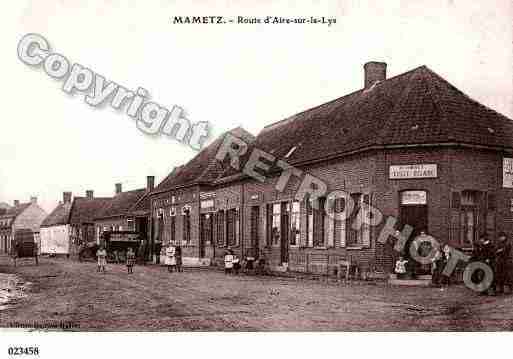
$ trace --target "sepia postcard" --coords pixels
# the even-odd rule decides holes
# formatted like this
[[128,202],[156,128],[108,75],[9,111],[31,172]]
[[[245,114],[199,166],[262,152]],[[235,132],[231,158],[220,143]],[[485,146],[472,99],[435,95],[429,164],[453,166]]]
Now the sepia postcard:
[[3,126],[0,136],[0,354],[5,358],[116,357],[226,357],[401,356],[431,357],[439,355],[484,356],[511,340],[513,318],[513,3],[507,0],[277,1],[126,1],[26,0],[5,4],[1,22]]

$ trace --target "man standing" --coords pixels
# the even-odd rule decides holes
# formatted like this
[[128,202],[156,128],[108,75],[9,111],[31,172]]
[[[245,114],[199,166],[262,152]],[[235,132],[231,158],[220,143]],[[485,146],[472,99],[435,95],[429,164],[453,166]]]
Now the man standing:
[[505,285],[508,285],[510,291],[512,290],[511,285],[511,265],[510,261],[511,245],[504,232],[500,232],[498,238],[497,244],[495,252],[495,289],[497,294],[502,294],[505,290]]

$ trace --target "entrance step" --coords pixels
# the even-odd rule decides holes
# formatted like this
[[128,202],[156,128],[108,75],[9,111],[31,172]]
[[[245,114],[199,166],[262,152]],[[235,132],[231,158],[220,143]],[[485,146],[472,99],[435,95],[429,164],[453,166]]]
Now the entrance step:
[[392,285],[409,286],[419,286],[426,287],[431,285],[432,283],[432,276],[430,275],[420,275],[416,277],[418,278],[412,279],[398,279],[396,274],[390,274],[389,278],[388,283]]

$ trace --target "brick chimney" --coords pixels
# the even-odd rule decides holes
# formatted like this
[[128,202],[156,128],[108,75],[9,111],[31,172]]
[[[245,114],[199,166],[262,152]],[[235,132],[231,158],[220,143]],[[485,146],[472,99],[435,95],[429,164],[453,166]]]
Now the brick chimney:
[[120,194],[122,191],[122,184],[120,183],[116,183],[115,186],[115,192],[116,194]]
[[94,197],[94,191],[92,190],[86,190],[86,198],[89,199],[93,199]]
[[15,205],[13,206],[19,206],[20,203],[19,200],[14,200],[13,204]]
[[147,191],[149,192],[153,190],[154,188],[154,183],[155,177],[153,176],[147,176]]
[[374,83],[378,81],[382,81],[386,80],[386,70],[387,64],[384,62],[380,62],[373,61],[367,62],[364,66],[365,82],[364,84],[366,89],[370,88]]
[[33,204],[36,204],[37,202],[37,197],[33,196],[30,198],[30,202]]
[[73,192],[63,192],[63,203],[71,203],[72,193]]

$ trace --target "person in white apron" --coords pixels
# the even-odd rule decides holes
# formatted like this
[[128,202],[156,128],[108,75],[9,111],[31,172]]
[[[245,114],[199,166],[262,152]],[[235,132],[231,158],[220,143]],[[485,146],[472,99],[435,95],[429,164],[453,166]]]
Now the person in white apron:
[[176,257],[175,255],[176,251],[175,247],[171,244],[170,243],[166,249],[166,252],[165,263],[168,269],[168,272],[172,272],[176,267]]
[[233,264],[234,256],[232,250],[228,250],[225,254],[224,259],[225,269],[225,273],[227,274],[231,274],[233,269]]

